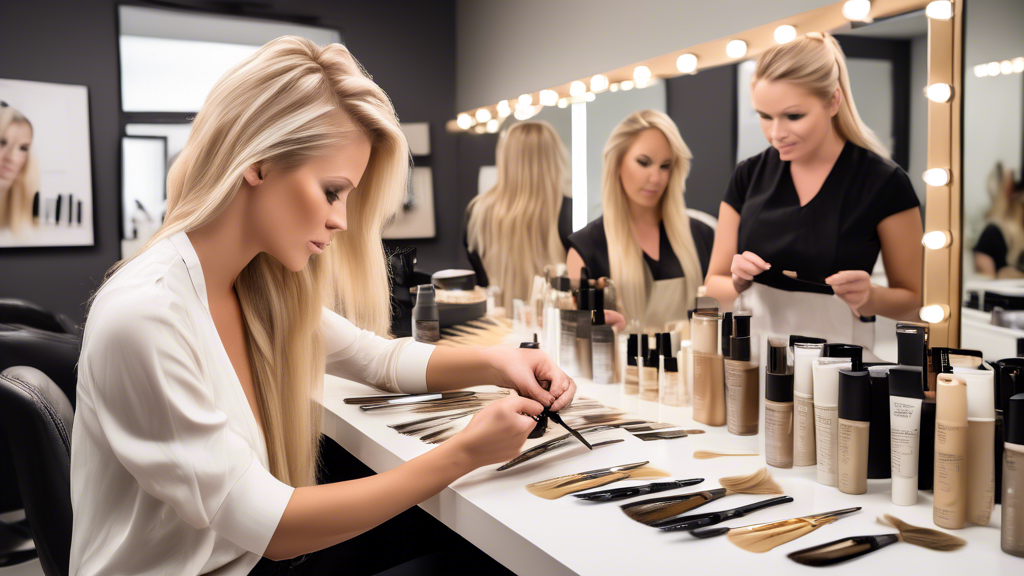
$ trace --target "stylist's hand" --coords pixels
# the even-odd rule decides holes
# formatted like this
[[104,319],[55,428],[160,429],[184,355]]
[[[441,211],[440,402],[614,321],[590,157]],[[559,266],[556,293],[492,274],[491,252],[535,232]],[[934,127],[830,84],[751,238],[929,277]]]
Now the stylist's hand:
[[496,382],[499,386],[514,389],[522,396],[534,399],[551,410],[556,412],[570,404],[576,391],[576,384],[551,359],[545,352],[537,349],[513,349],[496,347],[485,350],[490,361]]
[[734,255],[730,270],[734,286],[737,292],[741,293],[750,287],[753,281],[754,277],[771,268],[771,265],[766,262],[757,255],[749,251],[746,251],[741,254]]
[[835,294],[847,303],[855,314],[859,316],[859,309],[870,300],[872,289],[869,273],[862,270],[848,270],[838,272],[825,279],[825,283],[831,286]]
[[506,462],[519,454],[529,434],[536,425],[536,421],[529,416],[538,416],[543,410],[543,406],[534,400],[512,395],[489,405],[474,416],[466,427],[449,441],[463,451],[473,468],[496,463]]

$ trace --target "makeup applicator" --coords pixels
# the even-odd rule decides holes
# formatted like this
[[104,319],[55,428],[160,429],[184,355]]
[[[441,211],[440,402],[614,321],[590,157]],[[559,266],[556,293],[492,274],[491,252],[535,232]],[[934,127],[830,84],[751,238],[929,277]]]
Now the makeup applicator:
[[668,497],[648,499],[622,506],[623,512],[633,520],[651,526],[678,516],[705,504],[729,495],[736,494],[781,495],[783,490],[774,480],[766,468],[762,468],[751,475],[726,477],[719,480],[721,488]]
[[966,545],[966,541],[960,538],[937,530],[910,525],[890,515],[885,515],[884,519],[879,518],[880,523],[894,527],[898,530],[898,534],[889,534],[848,537],[791,553],[787,557],[801,564],[818,567],[833,565],[865,555],[900,541],[937,551],[950,551],[958,549]]

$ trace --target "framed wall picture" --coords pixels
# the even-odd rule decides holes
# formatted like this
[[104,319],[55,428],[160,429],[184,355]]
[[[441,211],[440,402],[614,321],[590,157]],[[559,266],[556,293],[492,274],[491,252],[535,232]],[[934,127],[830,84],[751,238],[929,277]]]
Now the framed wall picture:
[[88,91],[84,86],[6,79],[0,79],[0,248],[59,246],[92,246],[94,242],[93,207]]

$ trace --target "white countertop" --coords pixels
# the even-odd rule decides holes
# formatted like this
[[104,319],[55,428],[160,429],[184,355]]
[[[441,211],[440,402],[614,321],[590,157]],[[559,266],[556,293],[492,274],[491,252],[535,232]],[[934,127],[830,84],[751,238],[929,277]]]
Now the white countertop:
[[[675,574],[713,570],[718,574],[761,573],[879,573],[1008,575],[1024,575],[1024,560],[1000,551],[1000,506],[996,506],[989,527],[972,526],[952,532],[968,541],[966,548],[953,552],[935,552],[901,542],[841,565],[821,569],[802,566],[785,557],[791,552],[847,536],[892,533],[896,530],[877,523],[876,518],[887,512],[915,525],[933,528],[931,492],[920,492],[917,505],[903,508],[890,503],[889,480],[869,480],[866,495],[851,496],[815,482],[815,468],[769,469],[777,481],[795,501],[756,512],[723,525],[735,527],[858,506],[865,509],[764,554],[748,553],[721,537],[701,541],[684,532],[666,532],[634,522],[622,513],[618,503],[586,503],[569,496],[553,501],[533,496],[524,489],[529,483],[581,471],[646,460],[677,478],[705,477],[703,484],[654,495],[665,496],[718,487],[719,477],[749,473],[764,465],[764,456],[694,460],[691,454],[698,449],[763,453],[763,436],[742,438],[727,435],[725,428],[710,428],[689,419],[689,409],[670,408],[622,394],[619,384],[602,385],[578,380],[580,396],[594,397],[607,406],[619,407],[646,419],[704,428],[708,433],[679,439],[644,442],[619,429],[587,436],[590,441],[622,437],[626,441],[589,452],[581,445],[564,448],[507,471],[496,473],[494,465],[472,472],[420,506],[517,574]],[[356,406],[344,405],[343,398],[376,393],[365,386],[328,376],[325,385],[325,433],[378,473],[393,468],[429,450],[431,446],[391,430],[387,425],[416,418],[412,413],[365,413]],[[725,510],[768,498],[764,496],[736,495],[708,504],[694,512]],[[553,423],[545,439],[560,434]],[[527,447],[545,440],[527,440]]]

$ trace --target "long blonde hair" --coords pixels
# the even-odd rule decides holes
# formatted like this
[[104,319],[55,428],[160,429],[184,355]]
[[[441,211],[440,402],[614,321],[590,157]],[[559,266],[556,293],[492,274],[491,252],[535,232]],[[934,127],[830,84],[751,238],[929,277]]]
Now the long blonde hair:
[[649,129],[657,129],[665,136],[674,155],[668,183],[660,201],[662,218],[673,251],[681,264],[686,280],[686,300],[688,309],[694,307],[697,289],[703,282],[702,268],[697,255],[684,200],[685,182],[691,167],[692,154],[682,138],[676,125],[667,114],[654,110],[644,110],[631,113],[613,130],[604,148],[603,159],[602,196],[605,234],[607,240],[612,278],[619,294],[620,308],[628,319],[642,322],[646,312],[647,287],[642,250],[631,223],[629,202],[621,181],[620,168],[624,156],[640,133]]
[[833,128],[842,139],[869,150],[884,158],[890,158],[890,153],[875,134],[862,120],[857,111],[852,92],[844,53],[836,39],[828,33],[809,32],[804,36],[788,43],[773,47],[760,56],[751,82],[752,86],[761,80],[790,82],[828,102],[838,88],[841,92],[841,100],[837,114],[832,119]]
[[[38,161],[34,145],[30,145],[25,163],[8,190],[5,197],[0,199],[0,229],[9,227],[13,232],[18,233],[31,222],[33,197],[39,189],[40,178]],[[4,135],[9,126],[16,123],[22,123],[33,129],[32,125],[28,118],[10,106],[0,107],[0,138]]]
[[[336,234],[332,247],[295,274],[263,252],[244,268],[235,283],[247,327],[247,344],[271,471],[279,479],[294,486],[315,485],[321,412],[312,400],[320,392],[326,358],[319,330],[323,305],[333,308],[361,327],[386,335],[390,323],[389,284],[381,236],[386,221],[398,210],[404,197],[409,151],[391,102],[343,45],[333,44],[323,47],[300,37],[286,36],[271,41],[223,75],[213,87],[195,119],[186,144],[168,174],[168,213],[162,228],[141,248],[140,253],[174,234],[203,226],[231,202],[239,188],[246,168],[260,162],[288,171],[361,132],[370,138],[372,149],[368,167],[347,205],[349,229]],[[119,262],[110,273],[128,263]]]
[[529,298],[534,275],[540,274],[544,266],[565,261],[566,253],[558,232],[558,222],[563,198],[568,191],[568,156],[564,145],[554,128],[547,122],[535,121],[516,124],[507,130],[500,139],[496,151],[498,177],[496,185],[487,192],[474,198],[468,206],[467,241],[470,250],[478,252],[484,264],[490,283],[501,287],[503,304],[509,311],[514,298],[525,300]]
[[992,203],[987,215],[987,221],[997,226],[1002,233],[1007,246],[1006,263],[1011,266],[1017,265],[1024,250],[1024,203],[1020,194],[1016,192],[1012,170],[1004,169],[1002,162],[997,161],[985,180]]

